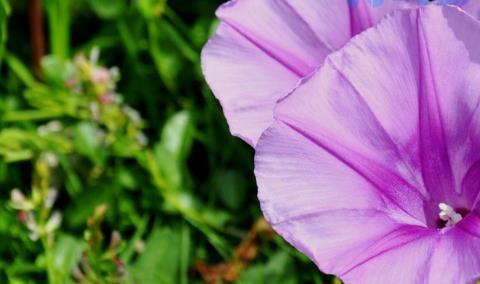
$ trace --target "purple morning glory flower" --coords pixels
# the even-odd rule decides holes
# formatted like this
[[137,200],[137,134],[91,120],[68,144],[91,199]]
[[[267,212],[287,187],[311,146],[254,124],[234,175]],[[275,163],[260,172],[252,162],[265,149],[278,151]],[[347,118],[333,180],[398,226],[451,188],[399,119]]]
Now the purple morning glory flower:
[[[215,35],[204,48],[202,55],[203,72],[215,95],[222,105],[232,133],[240,137],[254,147],[260,135],[273,122],[273,108],[278,99],[282,97],[295,87],[301,78],[309,74],[322,64],[327,55],[340,48],[355,35],[374,25],[386,14],[396,9],[425,5],[422,0],[233,0],[219,7],[217,14],[221,22]],[[465,4],[464,8],[474,12],[480,5],[480,1],[474,0]],[[450,0],[464,4],[465,0]]]
[[327,58],[322,68],[303,82],[294,92],[280,101],[275,110],[275,121],[263,134],[256,147],[255,170],[262,210],[276,231],[315,262],[323,272],[335,274],[347,283],[426,283],[441,284],[474,283],[480,276],[480,50],[480,23],[458,8],[447,6],[430,6],[422,9],[398,11],[386,17],[381,23],[356,37],[342,49]]

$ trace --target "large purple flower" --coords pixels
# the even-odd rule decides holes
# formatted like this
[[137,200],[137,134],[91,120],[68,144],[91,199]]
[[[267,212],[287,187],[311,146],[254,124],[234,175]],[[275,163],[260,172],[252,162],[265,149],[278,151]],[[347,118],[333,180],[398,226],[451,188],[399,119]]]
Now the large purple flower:
[[[299,80],[309,74],[322,64],[327,55],[343,46],[353,36],[374,25],[387,13],[397,9],[410,7],[430,2],[426,0],[233,0],[219,8],[217,15],[221,21],[215,36],[207,44],[202,54],[202,65],[205,76],[215,95],[221,102],[232,133],[242,138],[251,145],[255,146],[260,135],[273,122],[273,109],[276,101],[295,87]],[[441,0],[440,3],[452,3],[465,4],[464,8],[475,13],[480,5],[479,0]]]
[[355,38],[341,50],[328,57],[323,67],[277,105],[274,124],[264,132],[256,147],[256,174],[262,210],[276,231],[315,262],[321,270],[337,275],[347,283],[471,283],[480,276],[480,59],[480,23],[457,8],[432,6],[424,9],[398,11],[388,16],[378,25]]

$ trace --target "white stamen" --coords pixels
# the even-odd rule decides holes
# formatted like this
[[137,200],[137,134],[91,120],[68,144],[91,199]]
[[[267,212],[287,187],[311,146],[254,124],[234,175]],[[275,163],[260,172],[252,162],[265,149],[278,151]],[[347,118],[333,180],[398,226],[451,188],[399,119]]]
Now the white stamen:
[[450,227],[454,225],[462,220],[462,215],[456,212],[452,207],[447,204],[441,202],[438,206],[440,210],[439,216],[441,220],[446,221],[446,227]]

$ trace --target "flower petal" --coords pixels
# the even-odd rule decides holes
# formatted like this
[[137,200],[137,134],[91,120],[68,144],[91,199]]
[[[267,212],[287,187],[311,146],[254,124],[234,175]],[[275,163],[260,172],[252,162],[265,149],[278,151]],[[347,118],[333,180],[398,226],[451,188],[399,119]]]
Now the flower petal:
[[[321,270],[339,275],[348,282],[383,283],[458,283],[437,281],[430,282],[426,270],[434,260],[436,269],[447,268],[433,254],[437,242],[445,242],[445,251],[449,242],[433,228],[438,217],[438,203],[453,200],[455,207],[469,204],[473,190],[468,189],[466,194],[461,192],[462,178],[478,159],[480,119],[477,111],[480,100],[479,68],[475,60],[480,49],[473,49],[458,29],[467,27],[480,34],[480,24],[458,8],[433,6],[418,10],[397,12],[389,16],[376,27],[354,38],[349,45],[329,57],[323,67],[300,85],[294,92],[280,101],[275,109],[275,123],[261,136],[256,149],[255,170],[262,209],[267,219],[281,235],[316,262]],[[480,273],[473,266],[479,267],[473,259],[461,259],[456,260],[471,267],[460,275],[461,279],[470,279]],[[474,182],[467,180],[467,187],[476,187]],[[458,226],[467,224],[465,219]],[[475,250],[472,242],[467,245]]]
[[374,242],[368,249],[371,256],[358,263],[349,270],[339,275],[341,279],[348,283],[366,283],[373,284],[396,283],[411,283],[415,284],[432,283],[460,283],[458,282],[429,282],[428,279],[429,260],[435,248],[438,233],[433,230],[421,230],[417,228],[405,227],[401,227],[392,233]]
[[256,150],[257,154],[255,158],[255,172],[259,189],[259,199],[270,223],[276,224],[321,212],[344,209],[365,209],[378,210],[384,207],[384,202],[380,195],[376,193],[374,186],[363,178],[353,169],[290,127],[282,123],[273,123],[275,124],[264,133]]
[[430,266],[429,281],[426,283],[475,283],[480,277],[480,218],[476,214],[471,214],[454,228],[442,235],[436,244],[429,264]]
[[223,5],[216,13],[221,22],[216,34],[205,47],[202,53],[202,68],[207,81],[222,105],[232,133],[254,146],[262,132],[271,124],[275,102],[294,88],[300,79],[313,71],[322,64],[327,55],[343,46],[353,35],[374,24],[386,13],[393,9],[406,6],[404,1],[389,0],[381,6],[370,7],[367,0],[360,0],[358,7],[350,8],[347,0],[334,1],[328,0],[306,0],[302,1],[284,0],[233,0]]
[[[379,251],[388,249],[397,245],[396,241],[400,242],[410,240],[423,235],[428,229],[419,226],[419,222],[398,208],[376,191],[376,187],[351,167],[317,145],[314,141],[307,139],[300,133],[283,123],[277,122],[262,135],[257,148],[255,172],[259,189],[259,199],[266,218],[283,237],[315,261],[322,270],[331,273],[342,273],[350,270]],[[383,246],[371,250],[381,239]]]
[[234,30],[226,24],[221,24],[218,28],[216,36],[211,39],[203,51],[202,56],[203,71],[207,81],[216,97],[220,100],[232,134],[241,138],[251,145],[255,145],[262,131],[271,123],[273,115],[273,106],[276,100],[295,85],[299,77]]
[[472,0],[463,0],[464,2],[466,1],[466,4],[463,5],[462,8],[471,15],[475,18],[480,19],[480,1]]
[[[456,29],[469,27],[471,32],[480,34],[480,24],[457,8],[433,6],[416,11],[395,13],[377,27],[354,39],[348,47],[330,57],[322,70],[309,81],[280,103],[275,114],[277,118],[327,142],[336,151],[342,151],[362,167],[373,161],[406,181],[403,191],[413,186],[427,199],[432,199],[431,214],[436,214],[436,204],[448,200],[455,200],[455,206],[468,206],[468,200],[460,196],[462,179],[470,167],[480,156],[478,139],[473,138],[467,129],[471,126],[480,102],[480,70],[477,64],[469,61],[480,53],[480,49],[469,49],[461,38],[457,37]],[[456,17],[455,26],[449,25],[452,17]],[[363,161],[356,156],[364,157]]]
[[415,1],[403,0],[350,0],[350,14],[351,32],[351,36],[358,34],[371,27],[378,23],[385,15],[395,10],[400,9],[414,8],[416,5]]
[[[285,235],[285,239],[298,248],[313,260],[323,272],[336,274],[347,283],[424,283],[424,282],[407,281],[422,277],[424,273],[424,265],[432,248],[435,233],[431,230],[415,226],[401,225],[388,218],[385,214],[373,211],[340,210],[337,211],[314,215],[304,218],[273,225],[274,230]],[[404,261],[406,257],[410,258],[408,262]]]

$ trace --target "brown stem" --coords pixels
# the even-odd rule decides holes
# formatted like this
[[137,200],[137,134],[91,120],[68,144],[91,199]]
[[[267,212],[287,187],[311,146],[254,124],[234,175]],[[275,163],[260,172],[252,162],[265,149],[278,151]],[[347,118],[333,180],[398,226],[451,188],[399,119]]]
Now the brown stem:
[[30,29],[32,46],[32,64],[36,75],[40,78],[41,72],[40,63],[42,58],[45,54],[45,41],[44,26],[42,10],[42,0],[29,0],[30,25]]
[[195,268],[200,274],[206,284],[224,283],[222,282],[233,283],[239,278],[241,272],[256,258],[260,248],[260,236],[265,235],[271,237],[274,235],[274,231],[264,218],[260,218],[253,226],[246,236],[235,250],[230,260],[227,262],[214,265],[208,265],[200,261],[196,264]]

